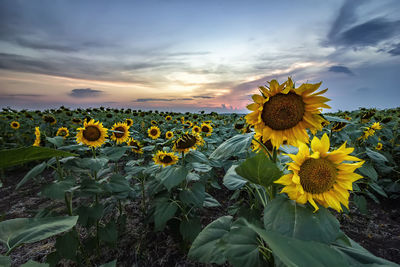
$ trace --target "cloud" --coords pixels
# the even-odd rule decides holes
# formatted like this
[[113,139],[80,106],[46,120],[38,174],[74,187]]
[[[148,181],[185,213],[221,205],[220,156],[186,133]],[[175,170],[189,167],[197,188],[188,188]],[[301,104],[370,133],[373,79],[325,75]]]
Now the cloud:
[[343,73],[350,75],[354,75],[354,73],[348,68],[344,66],[331,66],[329,69],[330,72]]
[[5,95],[0,95],[0,97],[16,98],[23,97],[42,97],[46,95],[40,94],[7,94]]
[[68,45],[55,43],[49,43],[48,41],[44,42],[43,40],[30,40],[26,38],[16,38],[16,43],[21,46],[39,50],[52,50],[60,52],[76,52],[80,50],[76,45],[76,44],[72,45]]
[[74,89],[68,94],[72,97],[77,98],[79,98],[97,97],[104,93],[100,90],[97,90],[89,88],[85,88],[83,89]]
[[162,102],[179,101],[186,101],[193,100],[193,98],[139,98],[135,100],[132,101],[135,102]]
[[216,98],[213,96],[193,96],[191,97],[196,98],[209,99]]
[[393,48],[389,50],[388,53],[394,56],[400,55],[400,43],[397,44],[392,47]]

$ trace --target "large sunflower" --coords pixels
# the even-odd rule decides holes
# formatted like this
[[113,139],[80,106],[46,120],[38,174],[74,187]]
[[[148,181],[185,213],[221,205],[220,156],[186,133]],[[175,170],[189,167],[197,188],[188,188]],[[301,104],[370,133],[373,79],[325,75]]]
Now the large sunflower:
[[322,130],[321,123],[325,120],[319,115],[321,112],[321,108],[331,108],[324,103],[330,99],[320,96],[328,90],[326,89],[314,94],[313,93],[320,87],[321,83],[313,84],[303,84],[296,89],[290,77],[286,82],[280,84],[275,80],[269,81],[269,88],[262,86],[260,88],[262,95],[252,95],[254,102],[246,107],[253,112],[245,116],[247,124],[254,125],[255,131],[262,134],[264,140],[270,139],[274,147],[278,148],[282,144],[285,139],[292,145],[296,145],[298,141],[309,143],[309,137],[306,129],[310,129],[313,134],[318,130]]
[[143,146],[139,141],[132,138],[130,138],[127,143],[127,145],[132,147],[131,151],[139,154],[143,154],[142,146],[143,148]]
[[114,124],[111,130],[114,131],[118,131],[116,132],[112,132],[111,137],[112,141],[116,141],[117,144],[120,144],[127,141],[130,135],[129,128],[129,127],[126,122],[122,123],[123,122],[119,122]]
[[184,134],[176,140],[175,140],[173,149],[176,151],[185,153],[189,151],[190,149],[194,149],[194,150],[198,147],[196,146],[201,146],[205,143],[204,142],[203,138],[198,134],[190,133],[187,132]]
[[153,139],[157,139],[161,135],[161,131],[160,131],[159,127],[155,126],[151,126],[148,130],[148,136]]
[[203,122],[201,125],[201,131],[207,136],[211,136],[211,135],[213,131],[213,127],[208,123]]
[[65,127],[60,127],[57,131],[56,136],[62,136],[64,139],[69,136],[69,130]]
[[[346,142],[336,150],[329,152],[330,144],[328,136],[324,134],[320,141],[316,136],[312,139],[311,143],[312,155],[308,146],[301,142],[299,146],[299,151],[296,155],[292,154],[287,155],[294,161],[287,164],[291,173],[287,174],[283,176],[274,183],[285,185],[281,192],[287,193],[289,197],[299,203],[304,204],[308,201],[315,209],[316,212],[319,209],[315,201],[326,207],[330,207],[340,212],[342,211],[341,203],[348,208],[349,190],[352,190],[352,183],[362,178],[362,176],[353,172],[358,168],[362,166],[364,162],[358,158],[348,155],[353,152],[354,148],[346,148]],[[348,163],[348,161],[356,161],[356,163]]]
[[41,134],[39,128],[40,127],[35,127],[35,140],[33,146],[40,146],[41,138]]
[[102,123],[98,122],[95,122],[93,119],[88,122],[85,119],[84,123],[84,127],[80,128],[77,128],[78,132],[76,136],[76,139],[77,143],[82,143],[88,146],[93,147],[99,147],[103,144],[104,144],[108,135],[107,134],[108,129],[103,127]]
[[20,123],[16,121],[12,121],[10,124],[11,128],[14,128],[12,129],[16,130],[20,128]]
[[178,156],[173,153],[169,152],[159,151],[157,151],[155,155],[153,157],[155,164],[161,165],[164,167],[176,164],[178,161]]

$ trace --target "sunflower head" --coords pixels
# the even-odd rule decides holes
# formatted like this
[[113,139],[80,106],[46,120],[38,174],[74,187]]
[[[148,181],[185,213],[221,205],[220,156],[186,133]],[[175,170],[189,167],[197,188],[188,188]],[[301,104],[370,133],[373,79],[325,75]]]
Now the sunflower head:
[[169,139],[173,138],[174,135],[172,131],[167,131],[165,135],[165,138],[169,140]]
[[169,115],[168,114],[165,118],[166,121],[171,121],[172,119],[173,118]]
[[364,162],[358,158],[350,155],[354,150],[354,148],[346,148],[346,142],[336,150],[329,152],[330,144],[328,136],[324,134],[321,139],[314,137],[311,142],[311,149],[313,153],[311,153],[309,148],[305,143],[300,143],[298,154],[288,154],[293,161],[288,164],[288,170],[292,172],[283,176],[274,183],[285,185],[281,192],[287,193],[289,197],[299,203],[304,204],[308,202],[314,207],[316,212],[318,209],[316,202],[325,207],[330,207],[340,212],[342,211],[341,203],[348,208],[349,190],[352,190],[352,183],[362,178],[362,176],[353,172],[358,168],[362,166]]
[[85,119],[84,123],[84,127],[78,128],[78,133],[77,131],[76,139],[77,143],[82,143],[88,146],[93,147],[99,147],[103,144],[105,143],[107,137],[108,137],[107,133],[108,129],[104,128],[102,124],[99,121],[95,122],[92,118],[92,120],[88,122]]
[[72,121],[74,124],[81,124],[82,122],[82,120],[78,118],[73,118]]
[[127,143],[127,145],[132,147],[131,151],[139,154],[143,154],[142,146],[143,148],[143,146],[139,141],[132,138],[130,138]]
[[379,142],[375,148],[377,150],[381,150],[383,148],[383,144]]
[[35,140],[33,146],[40,146],[41,139],[41,135],[39,127],[35,127]]
[[111,130],[113,131],[111,135],[111,138],[114,142],[115,140],[117,144],[120,144],[126,142],[130,136],[129,127],[125,121],[125,123],[119,122],[114,124]]
[[60,127],[57,131],[56,136],[62,136],[64,139],[69,136],[69,130],[65,127]]
[[20,123],[16,121],[12,121],[10,124],[11,128],[15,130],[19,129],[20,127]]
[[376,122],[372,124],[370,128],[374,129],[375,130],[381,130],[382,128],[382,127],[379,122]]
[[156,126],[151,126],[148,130],[148,136],[153,139],[155,140],[156,139],[160,137],[161,133],[160,129]]
[[211,136],[212,132],[213,132],[213,128],[210,124],[210,123],[203,122],[201,125],[201,132],[205,134],[207,136]]
[[254,102],[246,107],[253,112],[245,116],[247,123],[254,126],[255,131],[263,135],[263,139],[270,140],[274,147],[279,147],[283,142],[283,140],[287,140],[289,144],[296,145],[298,141],[309,143],[309,137],[306,129],[310,129],[313,134],[318,130],[322,130],[321,123],[325,120],[319,115],[322,108],[331,108],[324,103],[330,100],[321,96],[328,89],[312,94],[320,87],[321,83],[313,84],[303,84],[296,89],[290,77],[286,82],[280,84],[275,80],[269,81],[269,87],[260,86],[261,95],[253,95],[252,98]]
[[336,132],[338,132],[342,130],[347,124],[344,122],[336,122],[332,125],[331,130],[331,131]]
[[57,121],[54,116],[50,115],[47,115],[43,116],[43,121],[50,124],[51,125],[57,124],[56,123]]
[[151,120],[151,124],[155,126],[155,125],[159,124],[154,120]]
[[126,123],[128,127],[132,126],[133,124],[133,120],[128,118],[128,119],[125,120]]
[[194,127],[193,125],[192,132],[193,133],[197,134],[201,133],[201,128],[199,126],[195,125]]
[[204,142],[203,138],[198,134],[190,133],[186,132],[180,137],[176,140],[175,140],[173,149],[176,151],[185,153],[189,151],[191,149],[196,149],[198,145],[199,146],[203,146]]
[[158,150],[154,156],[153,155],[153,160],[155,163],[156,164],[161,165],[164,167],[176,164],[178,161],[178,156],[173,153],[169,152],[159,151]]
[[235,129],[238,130],[242,130],[244,128],[245,124],[243,123],[236,123],[234,126]]

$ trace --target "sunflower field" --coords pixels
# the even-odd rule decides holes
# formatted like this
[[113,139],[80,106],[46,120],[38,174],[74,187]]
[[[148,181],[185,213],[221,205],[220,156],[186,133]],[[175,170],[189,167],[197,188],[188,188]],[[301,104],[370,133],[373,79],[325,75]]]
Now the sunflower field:
[[400,108],[383,110],[360,108],[354,111],[329,112],[329,99],[324,96],[328,89],[321,90],[321,83],[296,85],[289,77],[283,84],[273,80],[259,88],[260,93],[252,96],[248,114],[184,113],[103,108],[71,109],[65,107],[41,111],[3,109],[0,115],[1,134],[0,139],[0,266],[271,266],[397,266],[400,261],[400,213],[397,205],[400,195],[400,145],[399,136]]

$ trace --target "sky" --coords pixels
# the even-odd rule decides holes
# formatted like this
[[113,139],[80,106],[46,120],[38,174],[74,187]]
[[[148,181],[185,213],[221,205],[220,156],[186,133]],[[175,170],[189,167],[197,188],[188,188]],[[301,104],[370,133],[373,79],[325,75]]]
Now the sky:
[[321,89],[329,88],[326,96],[332,100],[328,103],[333,109],[323,111],[354,110],[360,107],[390,108],[399,106],[400,92],[398,77],[400,73],[400,0],[311,0],[293,1],[179,0],[120,1],[98,0],[89,1],[71,0],[0,0],[0,107],[35,109],[55,108],[63,105],[71,108],[100,106],[149,110],[188,111],[247,112],[246,107],[251,101],[251,95],[258,92],[258,88],[273,79],[283,82],[290,76],[298,86],[303,82],[316,83],[322,81]]

